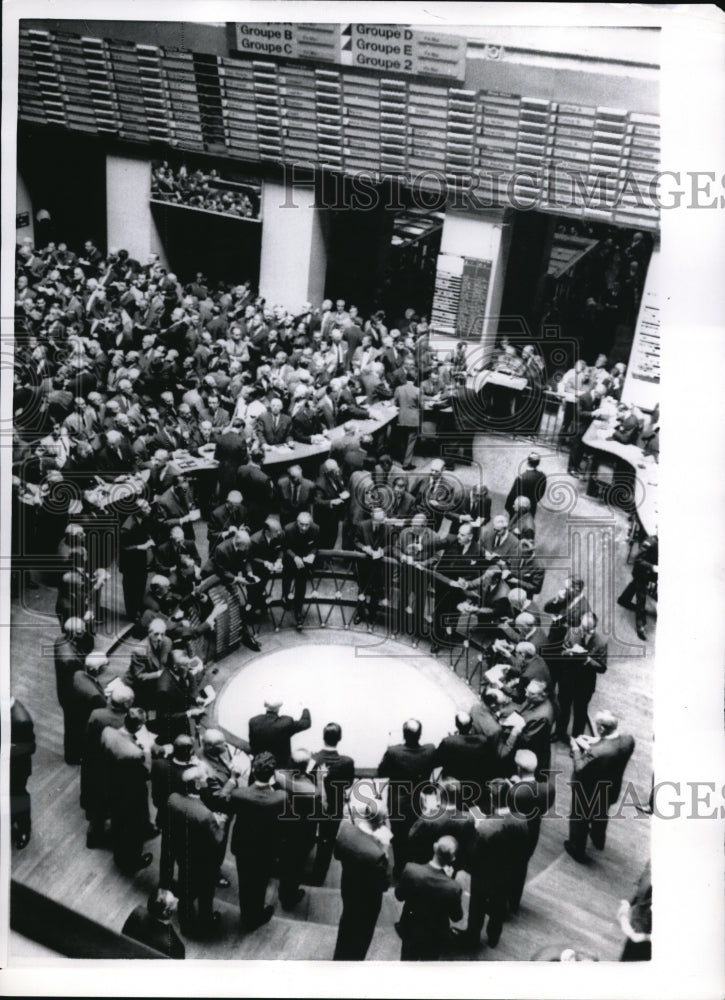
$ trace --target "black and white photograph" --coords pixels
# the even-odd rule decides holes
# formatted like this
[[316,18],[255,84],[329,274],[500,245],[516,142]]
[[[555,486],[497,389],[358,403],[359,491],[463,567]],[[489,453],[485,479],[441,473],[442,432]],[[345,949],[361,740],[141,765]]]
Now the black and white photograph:
[[[4,976],[61,971],[36,991],[73,993],[73,969],[102,994],[251,995],[718,997],[723,984],[722,445],[725,16],[714,6],[627,4],[459,4],[46,3],[9,4],[3,13],[2,654]],[[714,146],[696,146],[706,121]]]

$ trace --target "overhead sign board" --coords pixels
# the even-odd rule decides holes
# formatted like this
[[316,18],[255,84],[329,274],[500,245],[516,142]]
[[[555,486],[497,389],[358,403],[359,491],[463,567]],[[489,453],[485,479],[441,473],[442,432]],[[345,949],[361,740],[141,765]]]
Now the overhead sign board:
[[235,52],[250,56],[309,60],[403,74],[444,77],[463,81],[465,72],[466,39],[450,35],[440,35],[427,29],[418,29],[403,25],[363,24],[264,23],[234,23],[230,31],[230,45]]

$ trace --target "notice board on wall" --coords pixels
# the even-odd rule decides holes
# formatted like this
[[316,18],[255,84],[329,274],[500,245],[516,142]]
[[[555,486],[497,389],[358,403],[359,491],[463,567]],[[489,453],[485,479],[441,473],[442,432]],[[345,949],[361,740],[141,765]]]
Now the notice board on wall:
[[460,338],[480,341],[483,333],[483,325],[488,297],[492,265],[492,261],[464,257],[457,322],[457,334]]
[[438,259],[431,323],[434,332],[449,334],[459,338],[480,341],[482,335],[490,284],[492,261],[452,254],[442,253]]

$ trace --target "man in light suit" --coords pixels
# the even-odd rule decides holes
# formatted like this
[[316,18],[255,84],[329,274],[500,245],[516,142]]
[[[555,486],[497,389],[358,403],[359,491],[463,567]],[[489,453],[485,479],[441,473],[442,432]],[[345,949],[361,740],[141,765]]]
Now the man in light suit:
[[420,389],[415,385],[416,377],[415,371],[409,370],[406,374],[405,383],[396,387],[393,397],[393,402],[398,408],[398,415],[397,422],[393,428],[393,436],[398,459],[405,470],[413,469],[413,456],[420,425]]

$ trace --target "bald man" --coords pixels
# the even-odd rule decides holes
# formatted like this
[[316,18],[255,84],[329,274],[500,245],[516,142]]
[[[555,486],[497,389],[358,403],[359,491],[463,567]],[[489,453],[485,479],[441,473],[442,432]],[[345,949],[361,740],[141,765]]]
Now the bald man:
[[555,793],[555,782],[538,780],[536,776],[538,765],[536,754],[529,749],[521,749],[515,752],[514,758],[516,773],[510,780],[510,789],[506,803],[511,812],[525,819],[528,827],[530,850],[529,858],[533,855],[538,842],[542,818],[553,804]]
[[453,868],[458,848],[457,840],[450,836],[443,836],[434,845],[432,858],[425,864],[410,862],[405,867],[395,892],[396,898],[404,902],[403,912],[397,928],[402,940],[401,961],[432,961],[440,959],[445,952],[451,937],[450,923],[460,921],[463,915],[461,904],[462,888],[453,878]]
[[442,767],[441,778],[454,778],[464,787],[466,803],[478,803],[481,799],[484,782],[494,776],[495,769],[485,737],[474,732],[472,728],[472,720],[469,712],[459,711],[455,717],[456,733],[445,737],[440,743],[434,756],[433,767]]
[[421,792],[424,784],[428,782],[434,765],[435,751],[433,744],[421,744],[422,725],[419,720],[410,718],[403,724],[403,743],[388,747],[378,767],[378,777],[388,779],[387,800],[391,828],[393,835],[394,875],[398,877],[407,859],[408,846],[407,841],[409,831],[416,819],[421,813]]

